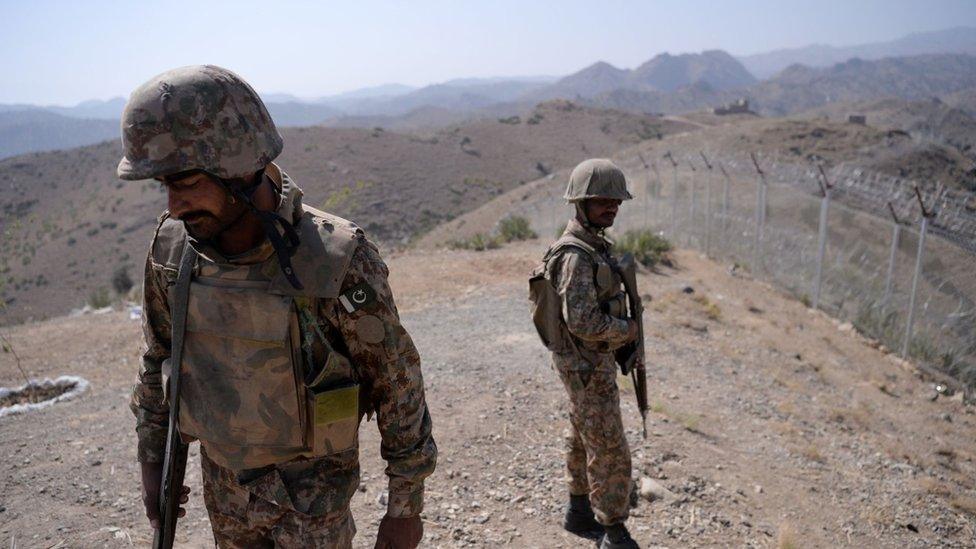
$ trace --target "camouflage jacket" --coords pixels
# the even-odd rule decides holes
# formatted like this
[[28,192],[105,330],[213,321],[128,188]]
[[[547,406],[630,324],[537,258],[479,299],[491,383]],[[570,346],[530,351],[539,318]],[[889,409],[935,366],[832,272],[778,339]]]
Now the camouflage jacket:
[[[387,462],[386,472],[389,478],[388,514],[392,516],[414,516],[423,509],[423,481],[434,470],[437,450],[431,432],[431,421],[426,404],[419,355],[410,337],[401,325],[387,278],[388,271],[375,246],[357,229],[357,242],[341,284],[341,293],[366,283],[376,294],[369,306],[349,312],[337,299],[316,299],[314,307],[316,330],[350,358],[367,402],[367,412],[375,412],[381,437],[381,455]],[[138,440],[138,458],[140,462],[163,462],[169,408],[164,396],[162,364],[170,355],[171,328],[168,289],[176,283],[176,269],[161,257],[179,256],[179,250],[160,250],[160,228],[149,251],[145,272],[143,328],[146,347],[137,383],[133,389],[130,406],[135,415]],[[359,483],[358,459],[313,458],[295,460],[281,466],[276,478],[286,479],[286,491],[299,486],[305,491],[310,478],[330,478],[329,486],[322,488],[337,492],[335,497],[309,506],[309,515],[327,512],[346,504]],[[248,266],[255,279],[267,280],[267,274],[278,269],[273,249],[267,241],[250,251],[234,257],[224,257],[215,249],[191,238],[189,242],[207,261],[198,262],[199,273],[224,263]],[[301,190],[272,163],[266,173],[280,189],[279,215],[296,220],[302,215]],[[310,360],[323,360],[323,345],[303,341],[303,346],[315,356]],[[165,224],[168,215],[160,217],[160,227]],[[241,475],[253,477],[255,471],[245,471]],[[324,476],[322,468],[331,469]]]
[[[584,356],[588,354],[606,354],[627,342],[628,320],[609,315],[602,306],[600,295],[619,294],[620,285],[616,273],[609,267],[615,263],[610,251],[612,244],[594,231],[587,229],[575,219],[571,219],[564,233],[576,237],[595,249],[597,253],[596,265],[589,254],[574,247],[566,247],[551,259],[548,265],[548,275],[562,300],[562,317],[566,323],[566,327]],[[608,280],[597,280],[604,275]]]

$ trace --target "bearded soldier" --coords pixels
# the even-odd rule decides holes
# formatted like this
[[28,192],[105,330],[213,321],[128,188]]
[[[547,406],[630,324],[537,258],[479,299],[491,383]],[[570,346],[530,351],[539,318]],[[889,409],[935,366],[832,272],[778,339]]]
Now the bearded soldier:
[[273,162],[284,146],[265,106],[250,86],[233,72],[213,66],[190,66],[161,73],[134,91],[121,118],[124,155],[117,169],[121,180],[158,179],[168,194],[168,211],[161,216],[146,261],[144,293],[144,335],[147,348],[130,404],[137,420],[138,446],[146,514],[158,529],[160,480],[169,426],[183,442],[200,440],[204,499],[219,547],[350,547],[355,530],[348,503],[359,485],[358,427],[362,417],[375,414],[389,483],[388,507],[378,531],[376,547],[416,547],[421,538],[424,479],[434,470],[436,455],[417,350],[400,322],[387,279],[388,271],[376,248],[353,223],[302,204],[302,189]]
[[530,285],[535,306],[534,319],[544,342],[553,353],[553,364],[569,395],[571,425],[567,432],[567,463],[570,499],[563,527],[583,537],[601,538],[600,548],[637,548],[624,524],[629,514],[629,496],[631,488],[631,460],[620,412],[614,351],[637,337],[637,322],[626,318],[626,299],[609,241],[604,238],[603,231],[612,225],[622,201],[631,199],[623,172],[608,159],[590,159],[579,164],[572,172],[564,198],[575,205],[575,218],[570,220],[562,236],[549,248]]

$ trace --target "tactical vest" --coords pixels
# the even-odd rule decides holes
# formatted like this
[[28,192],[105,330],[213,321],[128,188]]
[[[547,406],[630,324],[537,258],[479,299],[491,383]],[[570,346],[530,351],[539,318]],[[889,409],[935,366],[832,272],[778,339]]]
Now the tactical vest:
[[553,284],[552,260],[568,249],[573,248],[583,251],[594,265],[594,282],[597,293],[597,301],[603,312],[617,318],[626,318],[626,295],[622,289],[622,280],[610,257],[576,236],[564,233],[547,251],[540,265],[534,270],[530,279],[530,299],[533,304],[533,320],[542,341],[550,351],[557,352],[577,351],[591,363],[596,359],[590,353],[604,353],[612,350],[608,343],[583,341],[572,336],[569,332],[562,314],[562,300]]
[[[305,321],[314,321],[313,307],[317,300],[338,299],[342,281],[362,232],[353,223],[307,207],[296,227],[302,240],[291,264],[305,288],[297,291],[287,281],[273,257],[253,266],[216,263],[200,255],[191,285],[181,373],[179,427],[186,440],[199,439],[209,457],[222,466],[237,470],[254,468],[302,457],[315,457],[344,451],[356,447],[360,416],[358,378],[349,360],[324,341],[328,354],[324,364],[307,364],[302,352],[302,333],[311,331]],[[168,219],[161,225],[155,246],[177,257],[182,246],[176,244],[186,238],[182,223]]]

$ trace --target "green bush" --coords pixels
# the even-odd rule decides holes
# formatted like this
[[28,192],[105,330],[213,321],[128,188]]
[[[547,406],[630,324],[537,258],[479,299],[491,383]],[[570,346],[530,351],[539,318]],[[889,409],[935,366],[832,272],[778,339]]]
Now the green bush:
[[95,309],[103,308],[111,305],[111,298],[108,289],[104,287],[101,287],[94,290],[89,294],[88,301],[88,305]]
[[449,247],[453,249],[461,249],[479,251],[499,248],[501,244],[499,237],[495,237],[482,233],[477,233],[468,239],[453,240],[449,242]]
[[125,265],[121,267],[117,268],[113,275],[111,280],[113,288],[118,295],[125,295],[132,287],[134,283],[128,273],[128,269]]
[[617,253],[632,253],[637,261],[647,267],[653,267],[658,264],[670,265],[674,264],[669,253],[673,248],[670,242],[648,229],[629,230],[617,238],[614,248]]
[[520,216],[510,216],[500,221],[499,226],[499,235],[503,242],[507,242],[527,240],[536,238],[537,234],[532,230],[528,219]]

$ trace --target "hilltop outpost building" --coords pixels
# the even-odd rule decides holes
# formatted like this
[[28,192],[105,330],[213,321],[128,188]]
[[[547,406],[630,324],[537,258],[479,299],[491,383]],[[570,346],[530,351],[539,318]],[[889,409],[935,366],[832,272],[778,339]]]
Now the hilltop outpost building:
[[713,111],[715,115],[724,115],[746,113],[751,113],[748,99],[744,98],[740,98],[728,104],[714,108]]

